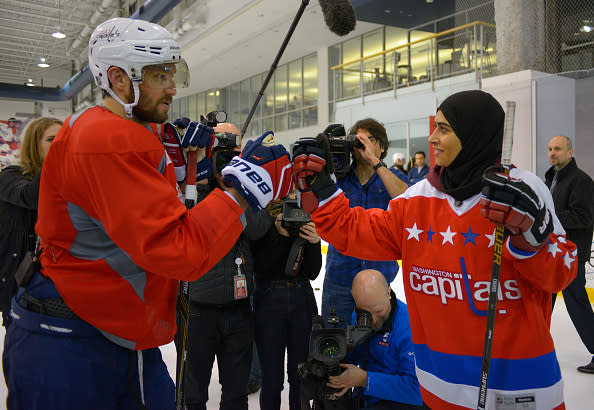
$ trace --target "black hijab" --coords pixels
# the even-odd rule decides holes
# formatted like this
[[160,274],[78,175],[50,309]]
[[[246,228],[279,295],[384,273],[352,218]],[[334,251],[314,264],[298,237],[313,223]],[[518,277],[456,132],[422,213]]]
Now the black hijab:
[[429,182],[439,190],[448,194],[458,201],[462,201],[480,192],[482,187],[481,176],[487,167],[499,163],[501,157],[504,121],[504,112],[501,106],[493,96],[483,91],[475,90],[460,92],[452,95],[445,99],[438,108],[445,117],[461,142],[462,148],[460,152],[454,160],[448,167],[434,166],[428,177]]

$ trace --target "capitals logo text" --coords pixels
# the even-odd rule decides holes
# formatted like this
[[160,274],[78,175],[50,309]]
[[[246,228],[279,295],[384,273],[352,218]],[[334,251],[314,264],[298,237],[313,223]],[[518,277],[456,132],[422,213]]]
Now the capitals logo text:
[[[465,296],[474,312],[475,302],[487,302],[489,297],[489,289],[490,283],[488,280],[471,282],[471,275],[466,273],[464,265],[461,273],[423,267],[413,265],[408,275],[410,288],[414,291],[436,296],[440,298],[442,304],[447,304],[451,300],[465,300]],[[498,300],[516,300],[521,298],[521,294],[516,280],[511,279],[501,282],[498,292]]]

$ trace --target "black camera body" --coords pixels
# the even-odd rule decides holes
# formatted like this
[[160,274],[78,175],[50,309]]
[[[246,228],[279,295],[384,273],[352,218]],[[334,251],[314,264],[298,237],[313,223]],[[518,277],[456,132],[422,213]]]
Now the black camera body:
[[213,149],[223,149],[232,150],[241,146],[241,141],[240,143],[241,138],[239,135],[228,132],[215,132],[215,141],[213,145]]
[[297,201],[298,200],[288,199],[283,200],[282,219],[281,226],[288,231],[291,237],[299,237],[300,228],[307,223],[311,222],[310,215],[304,212],[300,207]]
[[220,110],[214,110],[204,115],[200,115],[200,123],[201,123],[212,128],[216,127],[220,123],[226,122],[227,118],[227,112]]
[[355,135],[346,135],[346,134],[343,124],[331,124],[323,132],[328,138],[330,150],[330,155],[334,165],[334,172],[337,178],[343,178],[349,171],[352,160],[352,156],[353,148],[363,148],[362,144]]
[[322,316],[315,316],[312,321],[312,329],[310,334],[309,353],[307,361],[299,365],[298,371],[302,379],[302,400],[321,401],[325,403],[323,408],[349,409],[354,407],[350,393],[337,398],[333,394],[337,391],[325,385],[329,376],[339,375],[342,371],[339,364],[345,357],[347,353],[368,339],[374,332],[371,322],[372,318],[370,313],[356,308],[357,320],[355,325],[348,325],[345,329],[334,327],[341,321],[333,310],[328,322],[335,326],[326,328]]

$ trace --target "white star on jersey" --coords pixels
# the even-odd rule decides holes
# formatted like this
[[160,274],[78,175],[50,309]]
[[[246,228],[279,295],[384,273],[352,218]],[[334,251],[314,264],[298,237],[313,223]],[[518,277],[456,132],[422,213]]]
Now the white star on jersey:
[[576,259],[572,258],[571,257],[570,252],[567,252],[564,257],[564,263],[567,268],[569,268],[571,267],[571,263]]
[[558,247],[558,242],[548,243],[548,252],[552,254],[554,258],[555,256],[556,258],[556,254],[561,251]]
[[448,242],[453,245],[453,238],[456,234],[456,232],[451,232],[451,229],[449,225],[447,229],[445,232],[440,232],[440,233],[443,237],[442,245],[443,245],[447,242]]
[[418,243],[420,241],[419,236],[419,234],[423,233],[425,231],[417,229],[417,225],[416,222],[415,222],[412,228],[406,228],[406,229],[409,233],[407,240],[409,240],[412,238],[416,239]]
[[489,243],[488,248],[493,247],[495,242],[496,231],[496,227],[493,231],[494,232],[490,235],[486,234],[484,235],[489,239]]

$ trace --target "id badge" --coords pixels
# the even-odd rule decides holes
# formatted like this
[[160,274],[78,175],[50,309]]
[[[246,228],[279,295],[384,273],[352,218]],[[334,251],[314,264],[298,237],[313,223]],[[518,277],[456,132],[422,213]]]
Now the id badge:
[[237,299],[242,299],[247,297],[247,283],[246,276],[242,274],[238,275],[234,275],[234,298]]
[[234,283],[234,299],[239,300],[237,299],[242,299],[247,297],[247,282],[246,277],[241,271],[241,265],[243,262],[242,258],[236,258],[235,263],[237,264],[238,274],[233,277]]

